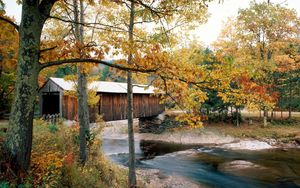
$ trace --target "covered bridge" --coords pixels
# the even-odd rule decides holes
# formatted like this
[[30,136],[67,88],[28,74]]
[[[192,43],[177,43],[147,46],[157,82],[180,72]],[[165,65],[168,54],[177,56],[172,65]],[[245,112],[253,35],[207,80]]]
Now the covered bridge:
[[[41,115],[54,114],[58,114],[65,119],[74,120],[77,115],[77,100],[75,97],[65,94],[66,91],[75,91],[75,83],[72,81],[67,81],[61,78],[55,78],[51,77],[46,82],[39,90],[39,98]],[[99,102],[94,106],[89,108],[91,120],[93,123],[96,114],[103,115],[103,119],[107,121],[127,119],[127,83],[110,82],[102,81],[95,81],[88,85],[88,89],[94,89],[100,97]],[[154,96],[154,89],[152,86],[148,87],[144,85],[134,85],[133,90],[134,112],[134,118],[146,117],[150,117],[158,115],[164,111],[164,106],[160,102],[159,96]]]

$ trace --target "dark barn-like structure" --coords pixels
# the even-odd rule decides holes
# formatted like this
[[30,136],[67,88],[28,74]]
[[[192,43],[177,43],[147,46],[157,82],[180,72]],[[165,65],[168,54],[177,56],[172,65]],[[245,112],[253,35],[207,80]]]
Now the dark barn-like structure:
[[[65,94],[66,91],[75,91],[75,84],[71,81],[66,81],[61,78],[49,78],[45,84],[40,88],[39,92],[41,115],[58,114],[62,117],[69,120],[74,120],[77,115],[77,98]],[[87,86],[91,89],[95,90],[100,97],[98,104],[90,108],[90,118],[91,122],[95,121],[96,114],[103,115],[104,121],[109,121],[127,119],[127,83],[110,82],[96,81]],[[144,85],[136,85],[133,87],[134,113],[135,118],[156,116],[164,111],[164,106],[160,102],[159,97],[154,95],[154,90],[153,86],[147,87]]]

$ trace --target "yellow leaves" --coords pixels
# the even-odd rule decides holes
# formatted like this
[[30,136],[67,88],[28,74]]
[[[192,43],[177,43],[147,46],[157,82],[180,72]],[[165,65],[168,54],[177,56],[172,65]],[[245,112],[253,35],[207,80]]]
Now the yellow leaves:
[[202,117],[200,116],[195,114],[191,114],[183,113],[179,115],[176,118],[176,120],[182,123],[187,127],[193,129],[198,128],[202,128],[203,126],[202,121],[201,123]]
[[88,105],[93,106],[97,104],[99,102],[100,98],[96,91],[92,89],[89,89],[88,92]]
[[62,160],[58,160],[54,163],[55,167],[56,168],[61,168],[63,165]]
[[228,77],[232,78],[235,87],[218,94],[226,102],[244,106],[251,110],[262,109],[271,109],[276,103],[277,95],[268,83],[272,82],[271,76],[274,71],[278,71],[282,72],[290,70],[297,69],[297,67],[289,57],[293,52],[293,44],[297,44],[297,38],[299,31],[292,28],[299,28],[299,24],[297,16],[295,12],[279,5],[263,3],[258,3],[252,2],[249,8],[240,10],[238,17],[228,21],[216,45],[218,52],[218,59],[226,64],[226,61],[231,59],[232,63],[231,72]]
[[300,62],[299,64],[300,58],[300,54],[299,56],[298,54],[291,57],[290,55],[280,55],[275,57],[276,65],[277,63],[277,69],[275,69],[279,72],[284,72],[296,70],[300,68]]
[[34,180],[35,186],[40,185],[44,185],[52,187],[58,185],[56,184],[59,180],[61,175],[62,161],[61,156],[60,158],[59,153],[55,152],[48,152],[48,153],[40,155],[40,157],[38,154],[34,153],[32,154],[31,169],[31,173],[35,175]]
[[[98,103],[98,102],[100,98],[98,94],[97,96],[97,92],[96,89],[98,88],[93,88],[88,86],[88,105],[92,106]],[[66,75],[64,79],[68,81],[69,81],[73,82],[75,87],[73,91],[65,91],[65,95],[68,95],[77,98],[77,76],[75,75]],[[88,85],[92,82],[100,79],[99,78],[98,76],[91,76],[87,78],[87,83]]]
[[[18,34],[14,27],[9,24],[5,22],[0,20],[0,26],[1,30],[0,35],[0,49],[1,59],[0,64],[2,71],[9,72],[15,71],[16,66],[17,62],[17,58],[19,39]],[[10,20],[14,20],[4,15],[0,15]]]
[[[216,45],[217,49],[223,51],[223,55],[232,56],[242,68],[255,69],[254,71],[258,77],[263,77],[264,71],[266,70],[275,71],[274,67],[264,67],[269,65],[274,59],[276,60],[278,55],[281,56],[288,47],[291,44],[295,41],[299,33],[299,26],[297,15],[294,10],[288,9],[279,5],[263,3],[258,3],[252,2],[249,8],[241,9],[237,18],[229,20],[225,26]],[[256,66],[263,66],[260,69]],[[250,62],[251,65],[247,67]],[[261,71],[259,73],[255,70]]]
[[62,124],[58,124],[59,129],[56,133],[51,133],[48,128],[48,122],[40,120],[35,120],[34,124],[33,133],[33,144],[31,160],[30,173],[30,177],[32,177],[32,182],[34,187],[60,187],[62,184],[63,175],[63,171],[68,163],[70,166],[74,161],[73,150],[77,150],[77,145],[73,143],[73,139],[74,135],[78,135],[78,131],[72,131],[73,128],[68,127],[64,127]]

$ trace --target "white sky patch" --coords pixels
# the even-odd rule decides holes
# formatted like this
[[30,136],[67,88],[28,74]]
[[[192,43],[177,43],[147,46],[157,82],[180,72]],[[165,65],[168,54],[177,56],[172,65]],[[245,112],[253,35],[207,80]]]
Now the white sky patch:
[[15,0],[3,0],[5,4],[5,10],[7,14],[8,15],[14,17],[14,18],[18,24],[19,22],[20,24],[21,16],[21,6],[17,4]]
[[[209,3],[209,12],[211,15],[209,18],[207,23],[202,25],[198,27],[195,31],[191,32],[192,37],[197,40],[203,42],[205,46],[209,46],[213,42],[216,40],[222,28],[223,24],[229,17],[236,16],[240,8],[244,8],[248,7],[251,0],[224,0],[224,3],[219,4],[217,0],[213,2]],[[16,4],[16,0],[3,0],[6,5],[5,9],[8,15],[12,16],[16,19],[17,23],[20,23],[21,13],[21,6]],[[276,3],[280,3],[285,6],[289,8],[294,8],[297,12],[299,17],[300,13],[300,0],[270,0],[271,2]],[[256,0],[256,2],[265,2],[268,0]]]
[[[206,24],[200,26],[194,31],[192,33],[198,40],[203,41],[206,46],[208,46],[217,39],[222,29],[224,24],[228,19],[229,17],[233,17],[237,16],[238,12],[239,9],[243,9],[249,7],[250,0],[224,0],[224,3],[221,3],[221,4],[216,1],[209,3],[209,7],[208,12],[209,10],[210,16]],[[276,3],[280,3],[280,4],[289,8],[292,8],[296,10],[298,14],[299,17],[300,13],[300,0],[270,0],[271,2]],[[268,0],[256,0],[256,2],[265,2]]]

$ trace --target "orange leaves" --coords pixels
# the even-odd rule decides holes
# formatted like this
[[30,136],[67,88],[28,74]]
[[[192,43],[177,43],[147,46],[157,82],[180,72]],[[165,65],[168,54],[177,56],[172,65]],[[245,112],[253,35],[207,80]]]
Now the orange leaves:
[[275,59],[277,63],[277,71],[280,72],[286,72],[295,70],[300,69],[300,55],[291,56],[289,55],[282,55],[275,57]]
[[63,164],[67,166],[70,166],[74,164],[75,160],[75,158],[73,152],[70,152],[66,154],[63,159]]
[[59,187],[62,185],[63,173],[66,167],[76,164],[76,151],[78,151],[78,145],[74,142],[75,136],[78,136],[78,130],[74,127],[66,127],[62,124],[55,125],[59,128],[56,132],[51,132],[48,127],[48,122],[40,120],[36,120],[34,123],[33,134],[33,144],[31,160],[30,174],[34,187]]
[[229,92],[220,93],[220,95],[225,101],[232,102],[239,105],[244,105],[251,109],[271,109],[277,103],[278,95],[272,87],[276,86],[274,72],[285,72],[297,69],[300,67],[297,63],[299,46],[299,20],[295,11],[279,5],[273,4],[251,2],[249,8],[241,9],[237,17],[228,21],[216,45],[218,52],[218,58],[221,59],[225,57],[230,57],[232,61],[232,69],[235,73],[231,75],[232,81],[235,87],[231,88]]
[[51,133],[48,128],[48,123],[39,120],[35,122],[34,131],[34,135],[32,152],[31,161],[31,170],[30,174],[33,176],[34,182],[34,186],[45,186],[54,187],[58,186],[62,174],[63,160],[63,153],[59,149],[60,146],[57,143],[57,133]]
[[193,129],[198,128],[202,128],[203,126],[202,120],[203,120],[201,115],[199,115],[191,113],[187,114],[188,113],[183,113],[179,115],[176,118],[176,120],[180,122],[187,127]]
[[241,76],[238,80],[238,84],[240,87],[242,91],[247,97],[248,98],[254,97],[255,99],[255,95],[259,96],[260,100],[264,101],[267,103],[274,103],[277,99],[278,97],[276,92],[272,91],[272,85],[270,84],[259,84],[251,80],[249,77],[245,76]]
[[247,74],[248,73],[243,73],[245,74],[240,75],[232,80],[235,85],[231,88],[225,92],[219,92],[218,96],[220,96],[224,102],[231,103],[232,103],[237,106],[245,106],[248,110],[269,109],[273,108],[278,97],[277,93],[272,90],[272,85],[268,84],[259,84],[250,78]]
[[[1,20],[0,21],[0,26],[1,30],[0,35],[0,53],[2,57],[0,62],[0,66],[2,70],[10,72],[15,70],[17,61],[17,57],[19,40],[18,34],[14,27],[7,23]],[[4,15],[0,15],[10,20],[12,19]]]
[[72,41],[62,40],[51,40],[47,41],[43,41],[41,45],[41,49],[40,60],[42,62],[55,61],[53,60],[72,58],[90,58],[92,57],[96,59],[103,59],[104,55],[104,50],[108,50],[106,49],[109,47],[105,46],[103,51],[103,49],[94,44],[91,44],[83,45],[79,42],[77,42],[73,43]]
[[[72,41],[62,40],[49,40],[47,41],[43,41],[41,45],[40,60],[42,64],[46,62],[54,61],[59,60],[77,58],[86,58],[103,59],[104,55],[104,50],[108,50],[106,45],[102,48],[92,43],[85,45],[83,45],[78,42],[73,43]],[[80,69],[82,72],[87,74],[91,72],[91,70],[95,67],[95,63],[80,63],[77,65],[80,65]],[[40,78],[43,79],[48,76],[51,75],[57,70],[58,66],[53,66],[46,69],[43,69],[40,75]],[[76,63],[73,64],[76,65]]]
[[60,153],[61,152],[50,151],[42,154],[35,152],[32,153],[31,170],[35,180],[34,182],[36,187],[38,185],[56,186],[56,184],[59,180],[55,179],[60,176],[61,176],[61,169],[63,165],[62,162],[62,157]]

